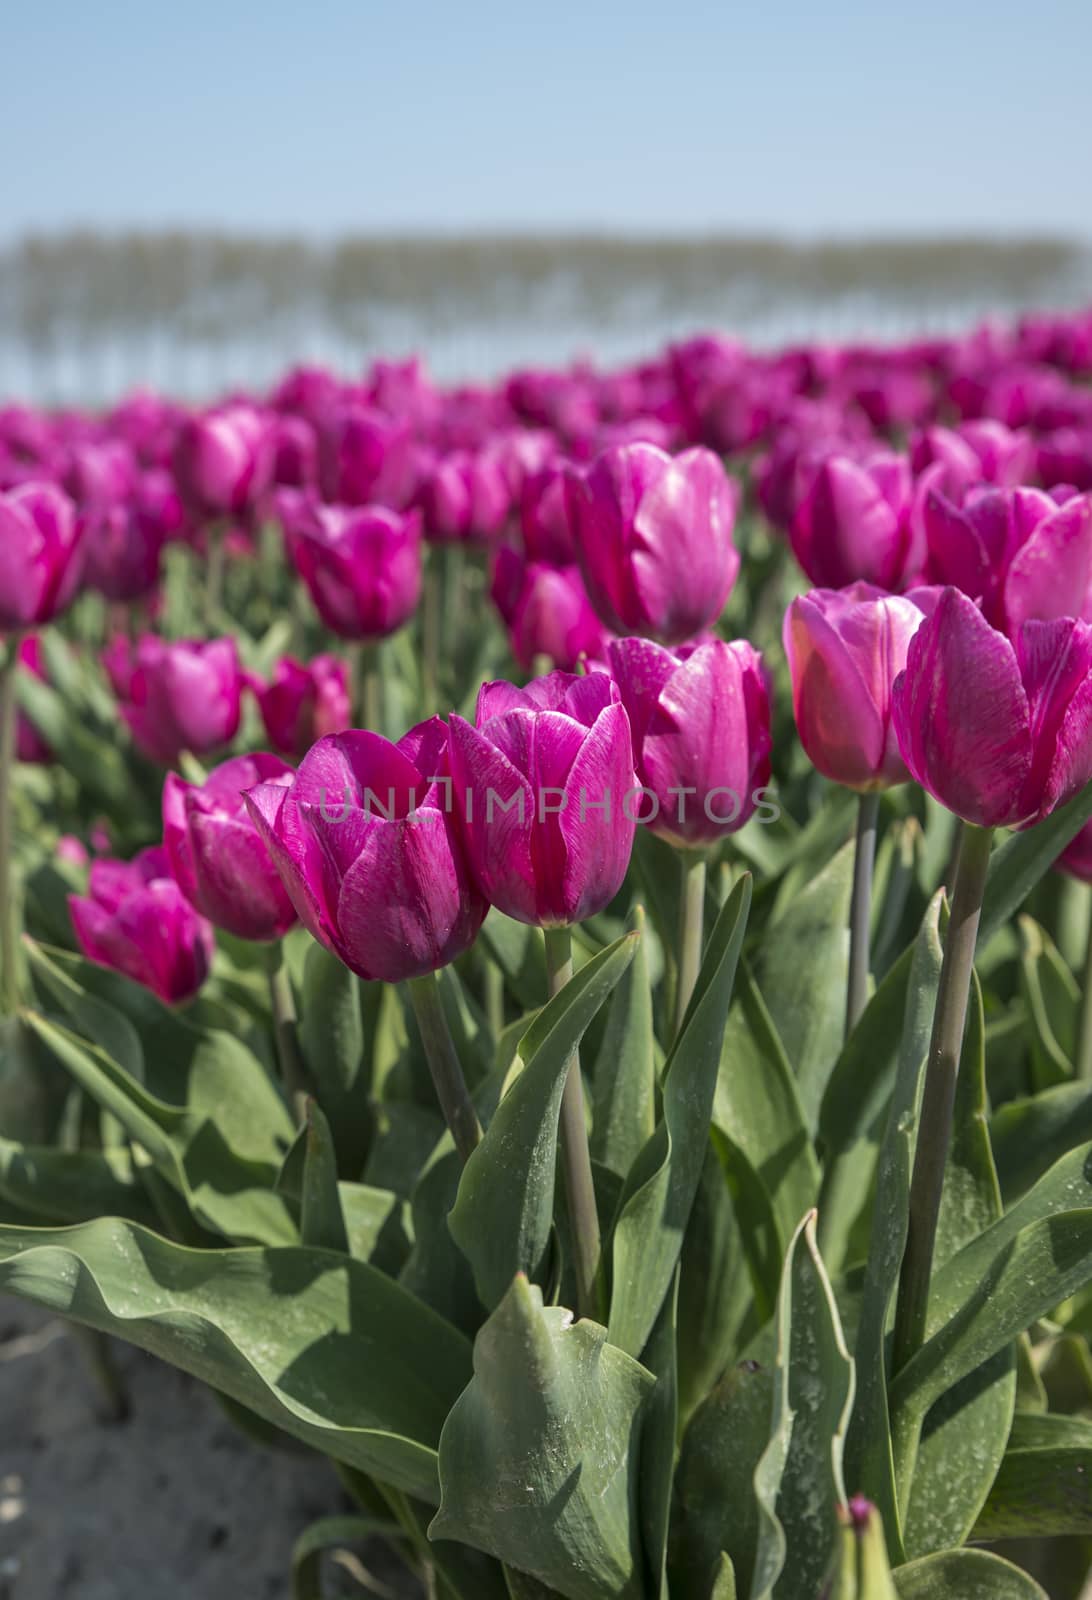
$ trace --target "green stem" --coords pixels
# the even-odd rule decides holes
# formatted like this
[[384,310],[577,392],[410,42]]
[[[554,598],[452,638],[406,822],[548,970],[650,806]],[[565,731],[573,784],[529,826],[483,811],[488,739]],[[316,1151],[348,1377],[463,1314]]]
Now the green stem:
[[206,627],[212,632],[218,627],[220,611],[222,607],[225,567],[225,528],[223,522],[217,521],[209,525],[207,531],[207,558],[206,581],[204,602]]
[[867,1004],[870,961],[872,890],[876,843],[879,794],[874,791],[860,794],[859,801],[850,918],[850,945],[845,1032],[847,1038]]
[[[574,1049],[566,1073],[560,1115],[562,1161],[571,1231],[571,1243],[576,1284],[578,1313],[584,1317],[596,1317],[598,1313],[597,1279],[600,1253],[600,1235],[587,1131],[579,1052]],[[547,971],[551,998],[561,991],[573,973],[570,928],[566,927],[544,929]]]
[[307,1076],[298,1040],[296,1007],[289,977],[283,959],[283,948],[280,941],[269,947],[269,962],[267,976],[275,1043],[284,1091],[301,1124],[305,1117],[305,1103],[308,1090]]
[[408,987],[433,1082],[444,1119],[451,1133],[461,1161],[465,1164],[482,1138],[481,1128],[468,1090],[443,1007],[438,974],[432,973],[408,981]]
[[1087,1082],[1092,1081],[1092,886],[1088,886],[1087,893],[1090,914],[1083,973],[1083,982],[1080,1006],[1075,1066],[1077,1079]]
[[19,923],[13,871],[13,823],[12,816],[16,731],[18,654],[21,634],[12,634],[8,639],[7,652],[0,667],[0,972],[3,976],[0,994],[4,1014],[14,1014],[19,998],[18,951]]
[[677,954],[678,969],[675,998],[675,1037],[679,1034],[699,974],[704,942],[704,914],[706,879],[706,860],[704,854],[696,851],[680,852],[682,884],[680,897]]
[[383,730],[382,686],[378,642],[361,642],[357,648],[356,673],[356,699],[358,726],[379,733]]
[[945,1169],[951,1135],[954,1101],[979,922],[992,842],[992,831],[966,823],[962,825],[949,923],[945,941],[916,1140],[915,1158],[910,1193],[907,1241],[901,1269],[895,1324],[892,1370],[896,1375],[925,1340],[933,1256]]
[[485,968],[483,983],[485,1014],[493,1039],[498,1041],[505,1027],[505,985],[504,974],[497,961],[489,960]]

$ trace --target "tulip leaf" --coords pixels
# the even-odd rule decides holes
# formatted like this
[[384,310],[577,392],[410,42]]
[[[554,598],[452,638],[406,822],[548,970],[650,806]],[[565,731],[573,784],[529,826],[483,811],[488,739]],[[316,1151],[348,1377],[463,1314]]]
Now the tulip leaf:
[[855,1350],[857,1397],[846,1446],[846,1478],[853,1492],[866,1494],[879,1510],[893,1560],[902,1555],[902,1538],[889,1425],[887,1390],[888,1385],[887,1324],[897,1287],[907,1233],[910,1184],[916,1136],[916,1123],[942,959],[939,928],[942,894],[938,892],[928,908],[916,941],[909,975],[894,1088],[878,1165],[871,1240],[863,1288]]
[[[722,1161],[723,1157],[710,1143],[685,1233],[680,1260],[678,1319],[678,1372],[680,1413],[686,1419],[695,1411],[756,1330],[759,1316],[740,1220]],[[776,1232],[770,1207],[767,1212],[772,1234]]]
[[[944,1395],[927,1416],[918,1450],[905,1520],[904,1545],[909,1558],[962,1544],[972,1530],[1004,1454],[1014,1412],[1016,1381],[1016,1353],[1014,1344],[1003,1347]],[[987,1126],[984,1019],[981,989],[975,978],[957,1082],[953,1124],[934,1249],[934,1272],[938,1272],[960,1249],[1001,1216],[1002,1208]]]
[[23,1230],[0,1226],[0,1288],[139,1346],[207,1383],[287,1432],[325,1453],[435,1504],[437,1496],[436,1451],[445,1417],[470,1376],[470,1348],[463,1336],[381,1273],[346,1256],[296,1247],[190,1250],[120,1219],[101,1219],[71,1228]]
[[1018,918],[1021,984],[1029,1021],[1033,1087],[1043,1089],[1072,1079],[1080,993],[1071,972],[1046,932],[1029,916]]
[[134,1173],[132,1161],[126,1150],[61,1150],[47,1146],[36,1146],[0,1138],[0,1210],[12,1209],[25,1217],[45,1223],[66,1223],[86,1221],[101,1215],[121,1216],[148,1225],[156,1218]]
[[842,1466],[843,1444],[854,1398],[854,1365],[845,1342],[833,1292],[816,1244],[815,1212],[802,1219],[787,1253],[777,1311],[773,1402],[768,1444],[754,1472],[754,1493],[759,1509],[751,1600],[814,1600],[830,1567],[837,1535],[836,1508],[845,1502]]
[[371,1088],[366,1066],[360,980],[330,952],[314,941],[306,956],[300,999],[299,1041],[319,1103],[329,1122],[337,1152],[339,1173],[348,1179],[360,1176],[366,1157],[369,1126],[368,1102]]
[[682,1439],[669,1540],[669,1575],[672,1600],[707,1600],[723,1560],[728,1558],[741,1594],[748,1594],[754,1561],[759,1513],[753,1487],[754,1472],[768,1443],[774,1378],[772,1372],[751,1359],[730,1368],[695,1413]]
[[815,1203],[819,1187],[819,1168],[805,1122],[792,1073],[770,1015],[744,960],[736,978],[735,998],[724,1034],[713,1109],[713,1122],[745,1156],[764,1184],[780,1229],[782,1250],[803,1216]]
[[352,1515],[326,1517],[311,1524],[296,1540],[292,1553],[292,1600],[323,1600],[322,1559],[329,1550],[377,1538],[393,1543],[404,1540],[406,1536],[397,1523],[376,1518]]
[[793,1071],[807,1128],[814,1131],[828,1080],[842,1049],[848,964],[848,916],[852,880],[854,845],[845,845],[819,872],[812,876],[765,931],[754,962],[755,979]]
[[588,962],[536,1016],[519,1044],[511,1086],[500,1102],[482,1140],[464,1168],[455,1204],[448,1219],[449,1230],[472,1267],[478,1294],[488,1309],[499,1304],[519,1271],[535,1278],[544,1265],[553,1225],[556,1156],[561,1096],[570,1058],[590,1022],[633,959],[639,935],[631,931]]
[[1016,912],[1039,881],[1054,864],[1060,854],[1092,816],[1092,781],[1065,805],[1034,826],[1014,835],[992,854],[979,927],[979,947],[984,949],[989,940]]
[[550,1586],[565,1600],[646,1600],[639,1506],[642,1427],[655,1380],[639,1363],[608,1343],[604,1328],[586,1319],[575,1323],[563,1307],[543,1307],[541,1291],[519,1275],[474,1342],[474,1380],[455,1403],[440,1440],[441,1503],[429,1537],[464,1541]]
[[678,1269],[675,1280],[663,1304],[644,1353],[644,1364],[657,1381],[645,1408],[642,1430],[640,1466],[640,1503],[644,1550],[648,1568],[648,1591],[651,1596],[669,1600],[666,1572],[667,1544],[674,1472],[678,1415],[677,1332]]
[[643,909],[638,905],[627,920],[627,929],[639,935],[634,959],[617,984],[607,1009],[607,1021],[591,1078],[593,1115],[590,1144],[592,1159],[624,1179],[638,1153],[652,1133],[655,1125],[656,1080],[651,989],[649,978]]
[[1066,1083],[1044,1090],[1031,1098],[1009,1101],[994,1113],[989,1128],[1003,1196],[1008,1204],[1024,1193],[1062,1156],[1077,1145],[1092,1139],[1092,1087],[1085,1083]]
[[613,1238],[613,1283],[609,1326],[611,1342],[637,1356],[643,1350],[672,1280],[705,1158],[721,1049],[750,902],[751,880],[748,874],[735,886],[713,928],[689,1007],[664,1069],[662,1118],[628,1174],[619,1207]]
[[321,1109],[313,1100],[307,1106],[306,1137],[300,1208],[300,1241],[305,1246],[349,1253],[349,1241],[338,1189],[336,1156],[329,1124]]
[[1050,1600],[1042,1588],[1026,1573],[994,1554],[976,1550],[945,1551],[924,1557],[897,1569],[893,1575],[898,1600]]
[[1007,1450],[973,1531],[975,1540],[1052,1537],[1092,1533],[1092,1424],[1084,1419],[1047,1415],[1016,1420]]

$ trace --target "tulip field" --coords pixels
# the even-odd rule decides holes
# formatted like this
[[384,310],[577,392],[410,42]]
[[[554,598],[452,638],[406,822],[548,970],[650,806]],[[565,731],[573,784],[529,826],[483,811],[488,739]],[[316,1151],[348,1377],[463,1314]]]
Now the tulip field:
[[109,1386],[112,1340],[128,1341],[205,1384],[252,1440],[327,1458],[331,1512],[300,1537],[282,1591],[300,1600],[356,1593],[330,1553],[384,1540],[396,1596],[474,1600],[1088,1600],[1092,1542],[1092,314],[1067,312],[901,345],[806,345],[761,353],[723,336],[692,337],[634,366],[522,369],[495,383],[442,387],[413,359],[344,378],[315,365],[201,408],[143,391],[104,411],[0,407],[0,1289],[81,1327]]

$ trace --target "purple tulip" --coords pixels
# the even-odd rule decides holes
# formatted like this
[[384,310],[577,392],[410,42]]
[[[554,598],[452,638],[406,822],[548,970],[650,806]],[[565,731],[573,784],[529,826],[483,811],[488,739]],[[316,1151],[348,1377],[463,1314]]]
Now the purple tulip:
[[579,677],[555,671],[520,689],[502,681],[484,685],[479,692],[475,727],[456,715],[451,718],[451,767],[456,809],[474,875],[486,897],[504,913],[529,925],[560,926],[584,920],[603,910],[621,888],[632,849],[638,800],[629,722],[616,685],[602,672]]
[[914,484],[907,459],[884,450],[858,456],[832,453],[819,466],[793,517],[789,537],[798,563],[814,585],[837,589],[860,580],[890,591],[902,589],[918,581],[923,553],[914,532]]
[[0,494],[0,632],[16,632],[53,620],[73,599],[82,575],[86,526],[67,495],[51,483],[29,482]]
[[168,642],[148,634],[140,640],[132,657],[127,699],[119,708],[142,752],[154,761],[173,766],[184,750],[198,755],[224,747],[235,737],[240,721],[242,678],[234,639]]
[[272,441],[268,419],[251,405],[235,404],[192,417],[182,427],[175,446],[174,465],[179,489],[192,516],[205,520],[242,516],[270,485],[273,462]]
[[602,620],[615,631],[652,636],[668,644],[683,642],[717,621],[739,570],[739,556],[731,540],[738,499],[736,488],[712,451],[698,447],[673,458],[650,444],[630,444],[607,449],[583,472],[574,469],[569,479],[569,514],[588,592]]
[[791,674],[795,720],[804,749],[815,768],[831,780],[860,791],[882,789],[908,781],[909,775],[899,752],[891,719],[892,687],[905,664],[910,641],[925,619],[926,610],[908,596],[893,596],[862,582],[841,590],[817,589],[792,601],[784,618],[783,640]]
[[276,663],[272,680],[267,686],[257,679],[250,679],[250,685],[256,696],[268,737],[277,751],[299,761],[319,738],[344,731],[352,725],[348,670],[344,660],[324,653],[305,664],[291,657],[283,658]]
[[473,943],[488,907],[471,877],[447,801],[447,728],[435,717],[411,730],[396,745],[369,731],[355,730],[321,739],[305,757],[291,786],[260,784],[247,793],[247,805],[298,914],[313,936],[362,978],[394,982],[423,975],[450,963]]
[[555,567],[543,562],[526,562],[519,553],[506,546],[499,550],[494,564],[491,594],[508,629],[513,656],[526,669],[531,669],[537,656],[547,656],[556,667],[572,672],[584,657],[598,659],[603,656],[609,636],[593,609],[577,566]]
[[746,641],[707,640],[672,651],[639,637],[611,641],[608,660],[631,724],[637,775],[646,792],[640,816],[650,830],[678,847],[704,848],[742,827],[754,813],[770,777],[771,730],[769,698],[760,654]]
[[412,495],[415,479],[413,438],[406,423],[355,401],[338,405],[324,421],[320,435],[320,480],[325,500],[349,506],[380,505],[402,510]]
[[152,990],[165,1004],[177,1004],[190,998],[200,989],[208,974],[214,951],[214,936],[210,924],[193,909],[170,874],[165,850],[158,846],[140,852],[131,862],[99,858],[91,864],[87,896],[69,895],[68,900],[73,927],[81,951],[92,961],[115,970]]
[[435,543],[489,543],[500,531],[509,515],[511,499],[500,460],[483,452],[453,451],[438,461],[427,475],[419,492],[419,502],[423,513],[426,538]]
[[[54,758],[53,751],[45,741],[32,721],[20,709],[16,719],[16,759],[27,764],[49,764]],[[29,634],[20,641],[17,654],[20,670],[43,682],[48,682],[40,640],[37,635]]]
[[937,474],[932,484],[949,496],[958,494],[975,485],[985,483],[1001,486],[1015,486],[1026,480],[1033,461],[1034,447],[1029,435],[1008,429],[1000,421],[974,420],[962,424],[954,430],[938,426],[928,428],[918,435],[911,446],[910,458],[913,472],[919,476],[932,469]]
[[202,786],[191,785],[174,773],[168,774],[162,794],[163,841],[173,877],[192,906],[217,927],[245,940],[268,942],[280,939],[295,924],[296,914],[268,852],[247,811],[243,793],[257,786],[289,788],[295,779],[294,770],[276,756],[263,753],[232,758],[212,770]]
[[378,506],[341,506],[311,505],[289,520],[291,554],[324,623],[342,638],[373,641],[393,633],[411,617],[419,602],[422,580],[421,531],[419,513],[401,513]]
[[979,826],[1023,826],[1042,820],[1092,778],[1092,626],[1071,618],[1026,622],[1011,640],[991,626],[971,600],[950,586],[910,643],[905,668],[894,684],[892,718],[901,754],[912,776],[950,811]]
[[567,509],[567,467],[556,461],[528,476],[523,483],[519,502],[520,524],[524,548],[529,559],[559,567],[569,566],[577,560]]
[[318,482],[318,439],[314,428],[305,417],[286,414],[277,417],[272,425],[272,480],[275,485],[300,489],[313,489]]

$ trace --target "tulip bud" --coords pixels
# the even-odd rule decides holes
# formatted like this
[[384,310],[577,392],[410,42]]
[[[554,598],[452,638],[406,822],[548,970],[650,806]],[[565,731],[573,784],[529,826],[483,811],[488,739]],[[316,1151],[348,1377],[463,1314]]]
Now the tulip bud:
[[510,510],[510,498],[500,460],[483,452],[456,451],[448,454],[433,466],[419,490],[419,502],[423,513],[426,538],[437,543],[490,542],[502,528]]
[[318,739],[343,731],[351,725],[351,705],[347,666],[337,657],[324,653],[306,665],[291,657],[276,662],[272,681],[267,687],[258,680],[251,680],[269,740],[281,754],[300,760]]
[[704,448],[691,449],[673,458],[652,445],[634,444],[607,449],[588,469],[570,473],[568,503],[578,555],[590,597],[604,623],[618,632],[651,636],[671,645],[693,637],[719,618],[739,570],[739,556],[731,540],[738,494],[716,456]]
[[273,460],[268,420],[251,405],[237,404],[190,418],[181,430],[175,448],[174,467],[180,491],[192,516],[205,520],[243,515],[270,484]]
[[559,926],[581,921],[603,910],[620,888],[628,866],[635,828],[637,788],[629,723],[615,684],[602,672],[579,677],[556,671],[520,689],[502,681],[484,685],[479,693],[475,727],[456,715],[451,718],[451,768],[457,812],[473,873],[485,896],[507,915],[530,925]]
[[191,907],[170,875],[165,851],[160,846],[142,851],[130,862],[100,858],[91,864],[87,896],[69,895],[68,900],[76,940],[87,959],[120,972],[153,991],[165,1004],[176,1004],[191,998],[206,980],[215,950],[212,926]]
[[415,512],[402,514],[379,506],[308,506],[291,525],[291,555],[324,623],[342,638],[373,641],[393,633],[413,615],[420,597],[422,578],[420,516]]
[[640,819],[654,832],[676,846],[702,848],[741,828],[751,817],[770,778],[771,729],[769,700],[760,656],[747,641],[707,640],[672,651],[647,640],[627,638],[610,642],[609,663],[630,720],[638,779],[647,792]]
[[537,657],[545,655],[560,669],[572,671],[584,657],[599,658],[604,654],[608,635],[592,607],[577,566],[556,567],[540,562],[525,562],[517,552],[506,546],[497,553],[490,592],[507,626],[513,655],[524,668],[530,669]]
[[355,730],[321,739],[304,758],[292,785],[260,784],[247,793],[247,806],[299,916],[313,936],[363,979],[395,982],[426,974],[451,962],[473,943],[488,907],[471,877],[450,811],[446,778],[447,728],[437,717],[411,730],[396,745],[371,732]]
[[840,591],[817,589],[792,601],[784,617],[783,640],[792,679],[794,716],[803,747],[816,770],[837,783],[862,791],[887,788],[909,780],[890,721],[893,682],[904,667],[911,638],[925,619],[925,607],[908,596],[893,596],[862,582]]
[[320,477],[324,499],[336,504],[353,506],[380,505],[401,510],[408,502],[415,484],[413,439],[406,424],[356,402],[339,404],[324,421],[320,435]]
[[950,586],[944,590],[932,616],[920,627],[910,645],[904,670],[895,681],[892,698],[893,722],[900,752],[912,776],[950,811],[981,827],[1024,826],[1041,820],[1067,800],[1092,777],[1092,626],[1071,618],[1023,623],[1012,641],[992,627],[970,599]]
[[50,482],[27,482],[0,495],[0,632],[15,632],[53,620],[73,599],[82,575],[86,523],[77,517],[72,501]]
[[168,642],[148,634],[140,640],[133,655],[126,702],[119,707],[139,748],[151,759],[166,765],[174,764],[183,750],[199,755],[223,747],[234,738],[239,726],[242,678],[234,639]]
[[873,451],[859,459],[847,454],[829,454],[818,468],[794,515],[789,536],[797,561],[812,583],[828,588],[840,588],[859,580],[887,590],[898,590],[917,580],[923,557],[913,533],[914,486],[908,461],[887,451]]
[[162,800],[164,845],[173,877],[192,906],[217,927],[242,939],[264,942],[280,939],[294,924],[297,917],[264,843],[252,823],[242,795],[256,785],[290,787],[295,777],[294,770],[272,754],[234,757],[212,770],[202,786],[191,785],[172,772],[166,778]]

